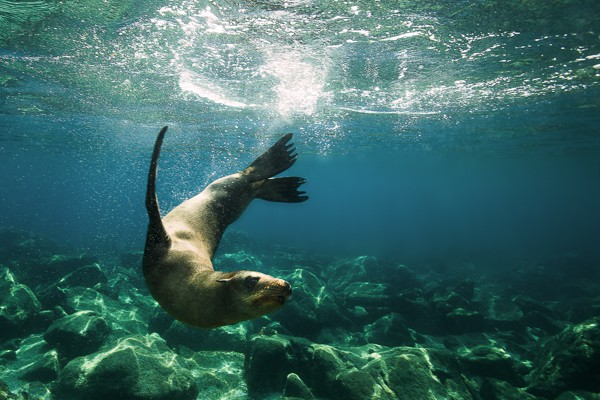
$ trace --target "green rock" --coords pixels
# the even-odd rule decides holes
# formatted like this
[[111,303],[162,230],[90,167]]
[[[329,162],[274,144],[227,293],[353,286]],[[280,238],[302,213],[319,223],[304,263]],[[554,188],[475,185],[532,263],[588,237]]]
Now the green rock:
[[283,393],[284,398],[292,398],[306,400],[311,400],[315,398],[310,390],[298,375],[294,373],[290,373],[287,377]]
[[156,335],[133,335],[117,341],[99,352],[83,357],[77,358],[68,363],[61,372],[55,389],[53,393],[55,397],[64,400],[86,399],[91,400],[167,400],[171,399],[186,400],[195,400],[198,394],[198,389],[191,373],[181,364],[178,356],[169,350],[165,342]]
[[480,388],[479,393],[483,399],[490,400],[536,400],[536,397],[528,393],[521,389],[516,388],[509,383],[504,381],[493,379],[485,379]]
[[92,311],[83,311],[63,317],[53,323],[44,334],[44,338],[49,345],[57,349],[61,357],[67,361],[79,356],[86,355],[97,351],[104,342],[111,330],[104,318]]
[[376,398],[380,400],[390,400],[394,398],[391,393],[386,393],[376,381],[368,372],[363,370],[354,369],[349,371],[344,371],[338,374],[335,379],[331,384],[331,390],[330,395],[333,398],[337,397],[349,400],[353,400],[372,399]]
[[539,355],[535,362],[530,385],[528,391],[538,396],[555,397],[565,391],[572,391],[581,390],[596,393],[600,393],[600,316],[565,329],[546,343],[541,350]]
[[52,398],[51,392],[47,386],[39,382],[28,382],[18,390],[24,400],[58,400]]
[[314,339],[324,326],[323,321],[327,321],[327,325],[349,325],[349,321],[343,316],[333,294],[324,282],[314,274],[304,269],[296,269],[293,273],[283,277],[290,282],[293,288],[293,296],[281,310],[272,317],[298,336]]
[[225,399],[244,398],[247,392],[247,387],[243,376],[244,368],[244,354],[235,352],[217,351],[201,351],[193,354],[188,363],[193,366],[193,373],[199,389],[198,399]]
[[18,283],[15,277],[9,269],[0,266],[0,299],[2,299],[0,306],[0,342],[26,334],[31,328],[36,326],[35,320],[41,309],[41,304],[28,286]]
[[342,295],[345,305],[349,307],[358,306],[389,306],[392,298],[390,285],[382,283],[364,282],[354,282],[346,286],[342,291]]
[[525,386],[525,382],[518,371],[518,364],[511,354],[502,348],[480,345],[468,350],[465,354],[460,355],[458,359],[462,367],[471,374],[477,376],[493,378],[506,381],[516,386],[520,387]]
[[0,400],[18,399],[16,395],[15,395],[10,391],[8,386],[4,381],[0,380]]
[[84,254],[72,255],[58,254],[50,257],[48,261],[40,266],[36,271],[36,277],[38,281],[49,282],[53,282],[57,281],[80,268],[91,264],[98,263],[98,258],[95,256]]
[[583,391],[567,391],[569,392],[564,392],[559,395],[555,400],[600,400],[600,393],[594,393]]
[[377,377],[380,387],[380,393],[385,393],[388,398],[405,400],[422,399],[440,400],[452,398],[434,373],[429,354],[426,349],[418,349],[401,347],[385,352],[380,353],[380,357],[375,359],[363,368],[373,377]]
[[365,339],[370,343],[376,343],[381,345],[393,347],[398,346],[412,346],[415,342],[413,335],[406,326],[404,320],[401,315],[394,313],[382,317],[373,323],[365,327]]
[[57,378],[60,370],[60,364],[58,355],[56,351],[52,350],[42,356],[42,358],[37,360],[25,368],[25,370],[21,372],[21,378],[28,381],[37,381],[45,383],[49,383]]
[[248,387],[248,393],[252,396],[259,396],[271,393],[281,393],[284,387],[288,374],[292,372],[297,361],[295,358],[290,340],[282,336],[273,336],[275,337],[257,335],[251,338],[248,352],[245,359],[245,377]]
[[89,287],[93,287],[100,283],[107,283],[107,279],[98,262],[93,264],[81,267],[63,277],[57,282],[57,286],[61,287],[61,288],[78,286]]
[[191,327],[177,321],[172,320],[171,325],[161,335],[167,342],[169,346],[176,349],[184,346],[192,350],[199,351],[203,350],[207,351],[218,350],[233,351],[242,353],[246,351],[248,332],[248,324],[242,323],[209,330],[203,330]]

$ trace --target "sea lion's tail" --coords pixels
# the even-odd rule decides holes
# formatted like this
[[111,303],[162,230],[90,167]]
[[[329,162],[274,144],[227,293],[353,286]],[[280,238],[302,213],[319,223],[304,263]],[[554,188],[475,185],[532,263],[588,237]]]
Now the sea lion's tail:
[[162,222],[156,192],[156,176],[159,157],[163,140],[169,126],[165,126],[159,133],[156,140],[153,151],[148,175],[147,188],[145,203],[149,218],[149,222],[146,245],[146,250],[162,248],[161,244],[168,248],[170,240]]
[[288,169],[296,162],[297,154],[293,144],[288,142],[292,139],[292,133],[285,135],[270,148],[261,155],[247,168],[242,173],[250,177],[252,181],[257,181],[264,180],[256,197],[264,200],[280,202],[302,202],[308,199],[304,192],[297,189],[306,182],[304,178],[294,177],[272,178],[274,176]]

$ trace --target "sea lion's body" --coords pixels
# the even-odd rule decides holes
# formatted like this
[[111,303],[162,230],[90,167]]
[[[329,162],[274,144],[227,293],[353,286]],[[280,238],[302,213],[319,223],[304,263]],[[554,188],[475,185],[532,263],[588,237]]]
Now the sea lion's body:
[[258,272],[248,271],[224,272],[214,271],[212,259],[225,229],[238,218],[255,197],[271,201],[300,202],[308,199],[297,188],[305,181],[299,177],[271,178],[277,174],[283,172],[295,162],[296,156],[288,143],[292,136],[287,134],[243,171],[216,180],[196,196],[183,202],[161,219],[155,192],[156,169],[163,139],[167,128],[159,133],[154,149],[148,179],[146,202],[149,218],[148,232],[143,260],[143,269],[146,282],[152,295],[161,306],[175,318],[189,325],[206,328],[211,328],[255,318],[275,310],[282,306],[291,293],[291,287],[287,282]]

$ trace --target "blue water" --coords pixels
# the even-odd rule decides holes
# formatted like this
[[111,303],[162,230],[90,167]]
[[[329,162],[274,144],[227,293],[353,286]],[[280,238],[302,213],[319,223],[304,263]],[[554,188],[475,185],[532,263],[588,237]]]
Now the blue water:
[[159,170],[159,198],[163,214],[217,177],[239,170],[284,133],[292,131],[301,157],[289,174],[306,177],[310,201],[297,205],[255,202],[233,228],[269,243],[288,245],[309,251],[345,255],[374,255],[413,265],[441,265],[470,262],[495,268],[574,255],[595,264],[600,260],[600,49],[598,38],[600,7],[596,2],[508,2],[500,7],[493,1],[423,2],[198,1],[104,2],[90,0],[76,3],[0,1],[0,228],[26,230],[105,255],[142,248],[145,231],[144,186],[153,141],[161,126],[170,125]]

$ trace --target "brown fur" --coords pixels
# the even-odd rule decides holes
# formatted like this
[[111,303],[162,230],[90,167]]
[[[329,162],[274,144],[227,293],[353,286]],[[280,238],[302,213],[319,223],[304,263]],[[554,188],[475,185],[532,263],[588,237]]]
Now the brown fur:
[[291,287],[287,282],[259,272],[247,271],[226,272],[214,271],[212,260],[225,228],[239,217],[254,198],[261,198],[272,201],[301,202],[309,198],[297,189],[305,181],[301,178],[270,178],[292,166],[296,158],[291,145],[286,144],[292,137],[287,134],[243,171],[216,180],[200,193],[176,207],[161,220],[155,193],[155,181],[157,164],[163,138],[166,132],[166,126],[159,134],[156,142],[149,173],[146,203],[150,220],[143,262],[144,275],[151,294],[162,307],[175,318],[189,325],[206,328],[212,328],[258,317],[280,308],[291,294]]

